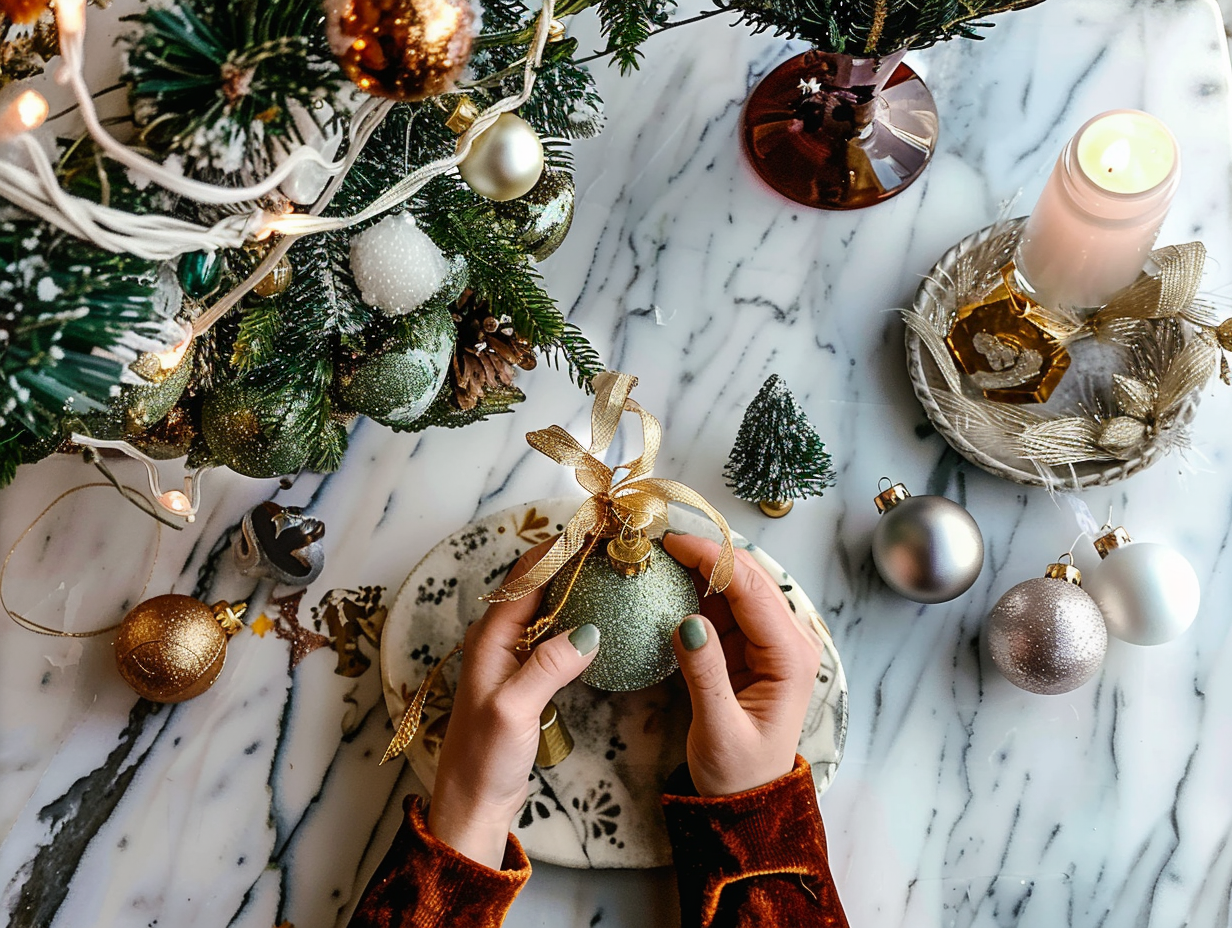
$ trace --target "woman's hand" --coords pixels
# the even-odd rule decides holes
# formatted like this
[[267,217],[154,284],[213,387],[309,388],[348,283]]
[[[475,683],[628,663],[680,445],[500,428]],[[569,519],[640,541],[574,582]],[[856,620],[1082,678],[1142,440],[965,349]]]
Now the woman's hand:
[[[599,643],[599,630],[590,623],[541,643],[528,655],[515,651],[519,638],[538,610],[542,595],[538,591],[516,602],[494,604],[466,632],[459,682],[443,746],[428,816],[428,828],[436,837],[469,858],[493,869],[501,869],[509,830],[528,793],[529,778],[538,746],[541,712],[559,689],[577,677],[591,663]],[[548,550],[547,542],[526,553],[511,572],[510,578],[524,574]]]
[[[777,584],[747,552],[737,549],[733,580],[724,592],[701,600],[703,616],[686,617],[675,632],[674,645],[690,694],[694,714],[687,741],[687,761],[694,785],[702,796],[730,795],[768,783],[790,772],[821,659],[822,644],[815,634],[799,625]],[[669,534],[662,539],[667,552],[692,571],[701,596],[720,550],[718,544],[696,536]]]

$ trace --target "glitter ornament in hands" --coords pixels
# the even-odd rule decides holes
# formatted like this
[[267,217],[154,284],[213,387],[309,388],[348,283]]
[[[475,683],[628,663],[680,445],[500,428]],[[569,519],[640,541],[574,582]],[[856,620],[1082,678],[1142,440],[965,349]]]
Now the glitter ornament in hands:
[[384,218],[375,225],[355,236],[351,243],[351,269],[364,301],[390,315],[401,315],[415,310],[429,299],[442,285],[449,271],[449,262],[433,240],[419,229],[411,213],[404,212]]

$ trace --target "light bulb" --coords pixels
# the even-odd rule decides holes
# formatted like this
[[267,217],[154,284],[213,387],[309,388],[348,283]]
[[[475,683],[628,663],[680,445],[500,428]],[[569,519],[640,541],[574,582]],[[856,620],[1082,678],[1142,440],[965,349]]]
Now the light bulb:
[[163,492],[158,498],[159,504],[166,510],[175,515],[183,517],[189,522],[194,521],[194,512],[191,502],[185,493],[177,489],[173,489]]
[[41,94],[33,90],[25,90],[12,99],[0,116],[0,142],[7,141],[40,126],[48,115],[48,103]]

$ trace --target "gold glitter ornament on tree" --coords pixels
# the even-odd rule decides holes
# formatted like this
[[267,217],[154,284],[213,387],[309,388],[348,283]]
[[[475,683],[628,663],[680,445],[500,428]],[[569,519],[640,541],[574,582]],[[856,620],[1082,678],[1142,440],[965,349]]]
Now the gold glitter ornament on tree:
[[450,90],[469,59],[475,33],[473,12],[468,0],[325,0],[326,28],[330,46],[346,74],[360,89],[372,95],[407,102],[421,101]]
[[253,384],[242,381],[222,386],[205,396],[201,418],[202,433],[213,456],[237,473],[256,478],[274,477],[298,471],[308,459],[311,449],[304,435],[312,432],[303,427],[305,419],[312,415],[312,398],[298,393],[271,395]]
[[211,607],[193,597],[167,593],[141,602],[125,616],[116,634],[115,649],[117,668],[127,684],[143,698],[162,703],[181,702],[201,694],[215,682],[224,665],[228,638],[242,626],[240,619],[246,607],[220,602]]
[[621,692],[641,689],[662,681],[679,666],[671,643],[674,630],[684,618],[699,611],[699,599],[689,572],[664,550],[660,541],[651,541],[647,568],[629,577],[611,562],[606,543],[600,543],[581,559],[580,569],[573,563],[565,566],[546,586],[541,614],[555,614],[552,633],[566,632],[586,623],[594,623],[601,631],[599,652],[580,678],[583,682],[604,690]]

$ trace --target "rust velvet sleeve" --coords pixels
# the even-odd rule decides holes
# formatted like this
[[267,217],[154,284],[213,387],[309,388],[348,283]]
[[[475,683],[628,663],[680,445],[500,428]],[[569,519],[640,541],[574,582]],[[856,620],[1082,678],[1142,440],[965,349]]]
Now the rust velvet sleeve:
[[510,834],[501,871],[492,870],[468,858],[436,839],[427,829],[420,797],[409,795],[403,804],[407,815],[390,849],[365,890],[348,926],[355,928],[499,928],[517,894],[530,877],[531,867],[518,841]]
[[698,797],[684,765],[669,780],[663,804],[675,861],[681,902],[682,928],[752,928],[759,925],[798,928],[848,928],[829,868],[825,836],[809,766],[799,755],[794,768],[788,775],[756,789],[726,797]]

